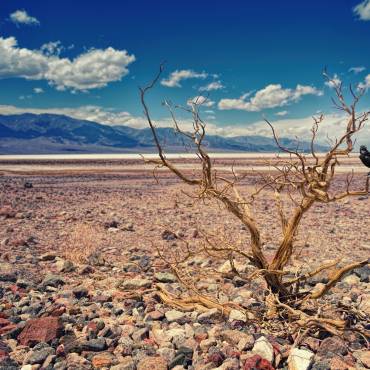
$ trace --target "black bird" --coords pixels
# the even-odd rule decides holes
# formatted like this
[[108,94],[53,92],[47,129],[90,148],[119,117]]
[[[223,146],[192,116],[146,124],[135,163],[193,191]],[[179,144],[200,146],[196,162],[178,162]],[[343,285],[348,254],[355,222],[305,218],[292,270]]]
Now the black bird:
[[[362,162],[365,166],[370,168],[370,152],[368,151],[366,146],[362,145],[360,148],[360,155],[359,157]],[[369,174],[370,176],[370,171]]]

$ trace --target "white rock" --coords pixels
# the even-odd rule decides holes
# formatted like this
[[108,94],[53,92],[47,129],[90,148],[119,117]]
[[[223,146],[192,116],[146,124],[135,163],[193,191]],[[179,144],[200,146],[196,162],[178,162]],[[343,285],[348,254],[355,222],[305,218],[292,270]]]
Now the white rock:
[[230,314],[229,315],[229,321],[241,321],[246,322],[247,320],[247,315],[243,312],[239,310],[231,310]]
[[[230,261],[226,261],[223,265],[218,268],[218,272],[223,273],[228,273],[232,271],[232,267],[231,266]],[[245,272],[246,270],[246,264],[238,262],[239,261],[234,261],[234,265],[237,271],[240,272]]]
[[253,347],[252,352],[259,355],[263,358],[267,360],[271,363],[273,362],[274,358],[274,352],[273,347],[269,341],[263,336],[262,335],[255,343]]
[[291,370],[305,370],[309,369],[313,359],[314,355],[315,354],[310,351],[305,349],[301,349],[295,348],[290,352],[288,359],[288,369]]
[[170,322],[180,322],[184,320],[185,316],[185,315],[183,312],[175,310],[170,310],[165,313],[165,316],[169,323]]

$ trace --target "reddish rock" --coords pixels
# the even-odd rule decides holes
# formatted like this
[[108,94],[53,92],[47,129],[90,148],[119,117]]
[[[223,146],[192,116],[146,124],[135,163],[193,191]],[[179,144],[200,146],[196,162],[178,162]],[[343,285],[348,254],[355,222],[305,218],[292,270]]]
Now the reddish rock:
[[354,362],[350,363],[340,356],[334,356],[330,361],[330,367],[331,369],[340,370],[347,370],[350,368],[355,368]]
[[41,318],[29,320],[26,324],[24,328],[18,337],[18,341],[23,345],[29,346],[36,343],[45,342],[47,343],[61,336],[63,330],[61,322],[58,317],[43,317]]
[[27,245],[27,241],[25,239],[19,238],[14,240],[10,242],[11,246],[17,247],[21,246],[25,246]]
[[162,357],[144,357],[139,363],[137,367],[137,370],[166,370],[168,369],[167,360],[166,360]]
[[0,328],[1,328],[10,324],[11,322],[8,320],[4,318],[0,318]]
[[329,337],[325,339],[321,342],[321,343],[317,354],[322,357],[326,357],[329,351],[330,352],[336,354],[345,355],[348,353],[348,349],[346,344],[345,343],[341,338],[337,337]]
[[17,328],[18,327],[14,324],[10,324],[1,328],[0,329],[0,335],[6,334],[7,333]]
[[1,208],[0,209],[0,216],[4,216],[6,218],[14,218],[16,214],[16,211],[14,210],[9,206],[5,206]]
[[245,370],[275,370],[273,366],[272,366],[270,362],[258,355],[254,355],[246,360],[246,361],[243,368]]
[[92,360],[93,367],[97,369],[105,368],[109,368],[113,365],[118,362],[114,355],[108,352],[105,352],[98,354],[93,357]]

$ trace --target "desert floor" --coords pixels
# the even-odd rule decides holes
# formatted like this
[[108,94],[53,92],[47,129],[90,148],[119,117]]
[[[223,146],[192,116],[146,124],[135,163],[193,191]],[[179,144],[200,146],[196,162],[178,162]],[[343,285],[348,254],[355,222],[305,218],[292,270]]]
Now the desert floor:
[[[341,338],[316,330],[306,332],[296,349],[291,349],[297,336],[293,329],[284,333],[274,328],[238,317],[222,317],[218,312],[183,312],[163,304],[158,296],[156,286],[161,284],[175,294],[185,294],[166,264],[158,255],[157,248],[167,257],[182,256],[187,245],[199,251],[204,243],[203,232],[228,240],[243,250],[248,246],[248,234],[244,227],[221,206],[212,201],[194,201],[194,189],[183,184],[169,172],[161,169],[153,173],[153,167],[138,159],[28,160],[0,159],[0,298],[0,360],[0,368],[49,369],[88,369],[92,368],[135,369],[193,368],[198,369],[261,369],[286,368],[289,359],[289,369],[370,369],[370,354],[363,335],[349,330]],[[368,196],[357,196],[328,204],[317,204],[306,214],[297,237],[296,252],[288,268],[291,273],[312,270],[322,264],[341,259],[342,264],[367,259],[370,253],[370,202]],[[227,273],[227,261],[200,254],[186,262],[189,270],[201,272],[197,287],[206,293],[248,307],[258,308],[266,291],[262,278],[243,283],[225,276],[216,278],[211,272],[217,270]],[[346,276],[320,304],[324,313],[327,305],[333,305],[352,326],[358,325],[364,333],[369,315],[369,267]],[[254,216],[260,228],[267,258],[272,259],[281,237],[281,228],[272,191],[266,190],[253,203]],[[260,183],[259,171],[267,175],[271,168],[263,156],[246,158],[217,158],[214,165],[223,176],[230,176],[230,166],[237,174],[249,173],[239,186],[243,195],[252,192]],[[347,173],[354,169],[353,189],[362,189],[368,172],[354,156],[343,161],[333,191],[344,190]],[[174,159],[175,163],[191,176],[198,176],[197,160]],[[315,277],[310,286],[328,281],[324,274]],[[243,269],[247,262],[238,260]]]

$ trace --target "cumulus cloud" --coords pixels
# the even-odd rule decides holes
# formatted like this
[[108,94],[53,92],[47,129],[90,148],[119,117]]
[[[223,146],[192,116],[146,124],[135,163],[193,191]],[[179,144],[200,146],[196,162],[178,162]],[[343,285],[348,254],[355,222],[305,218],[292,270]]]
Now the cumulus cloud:
[[44,47],[46,53],[41,50],[32,50],[18,47],[17,41],[14,37],[4,38],[0,37],[0,78],[9,78],[13,77],[24,78],[30,80],[46,80],[58,90],[86,91],[92,89],[104,87],[111,82],[121,80],[124,76],[128,74],[128,65],[135,61],[135,56],[128,54],[126,50],[116,50],[111,47],[104,49],[92,49],[78,56],[74,59],[62,58],[55,54],[56,48],[60,47],[58,41],[55,46]]
[[40,94],[44,93],[44,90],[41,88],[37,88],[39,87],[33,89],[33,90],[35,94]]
[[14,23],[18,25],[22,24],[29,25],[39,25],[40,23],[36,18],[31,16],[24,10],[16,10],[16,11],[10,14],[10,20]]
[[342,82],[338,75],[336,74],[335,73],[333,77],[330,77],[330,80],[325,82],[325,85],[331,88],[334,88],[335,86],[339,86]]
[[60,41],[56,41],[54,42],[49,42],[42,45],[40,49],[42,53],[48,56],[50,56],[54,55],[59,56],[64,49]]
[[364,0],[364,1],[360,3],[353,8],[353,11],[358,18],[359,19],[365,21],[369,21],[370,19],[370,0]]
[[187,104],[188,106],[197,105],[205,107],[211,107],[216,103],[207,97],[200,95],[198,96],[196,96],[188,100]]
[[369,89],[370,87],[370,74],[368,74],[365,78],[364,82],[360,83],[358,87],[361,89]]
[[214,81],[206,85],[199,88],[199,91],[208,91],[219,90],[224,88],[224,85],[219,81]]
[[360,66],[358,67],[351,67],[349,70],[349,72],[351,72],[355,74],[361,73],[361,72],[365,71],[366,68],[364,66]]
[[181,87],[181,81],[188,79],[204,79],[208,77],[208,74],[204,72],[199,73],[192,70],[175,70],[175,71],[171,73],[169,77],[166,79],[162,79],[161,82],[162,85],[168,87]]
[[248,93],[243,95],[237,99],[223,99],[219,101],[218,106],[219,110],[230,110],[234,109],[238,110],[253,111],[257,112],[267,108],[281,107],[300,100],[302,96],[311,95],[321,96],[323,92],[311,86],[300,85],[298,84],[295,89],[283,88],[281,84],[271,84],[258,91],[249,100],[245,100],[252,94]]

